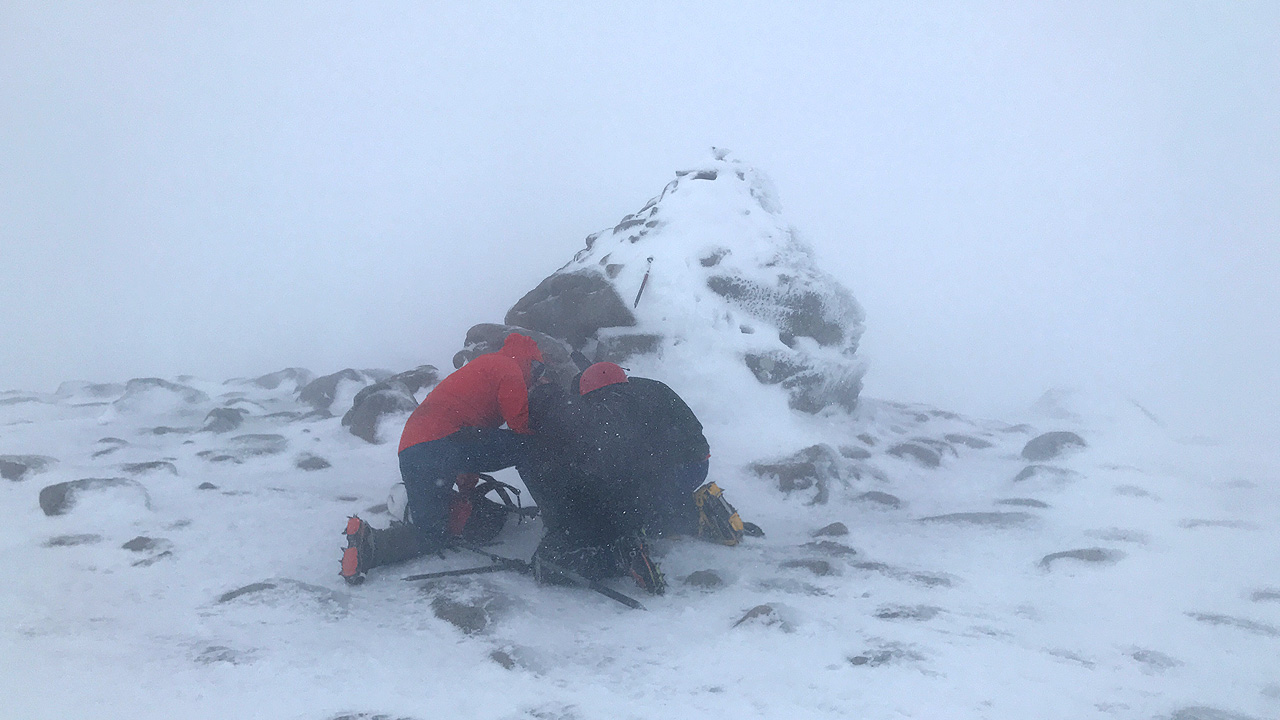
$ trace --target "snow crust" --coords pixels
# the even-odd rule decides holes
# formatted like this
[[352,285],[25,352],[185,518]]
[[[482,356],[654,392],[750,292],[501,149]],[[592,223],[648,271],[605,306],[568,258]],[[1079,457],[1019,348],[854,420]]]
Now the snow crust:
[[[1274,465],[1224,442],[1211,446],[1163,429],[1131,401],[1061,393],[1027,413],[1028,425],[962,417],[939,409],[866,399],[854,415],[801,416],[743,369],[729,398],[702,393],[704,372],[729,373],[732,368],[682,364],[669,353],[642,368],[691,399],[707,426],[714,453],[712,474],[746,518],[768,532],[733,549],[689,540],[662,541],[657,548],[672,588],[665,597],[641,597],[649,611],[632,611],[582,589],[538,586],[523,576],[496,574],[426,584],[401,582],[403,574],[484,564],[461,552],[376,571],[365,585],[350,589],[336,576],[342,527],[347,513],[386,523],[377,508],[398,478],[393,447],[369,445],[297,400],[293,389],[184,380],[197,394],[136,404],[67,392],[0,406],[0,453],[51,456],[59,462],[22,482],[0,482],[7,529],[0,544],[11,571],[0,590],[1,695],[7,717],[227,718],[444,717],[473,718],[871,717],[954,718],[1263,718],[1280,716],[1280,572],[1275,551],[1280,510]],[[843,448],[825,505],[753,472],[750,465],[817,443]],[[46,517],[36,501],[41,487],[59,481],[127,475],[146,487],[151,507],[124,497],[86,495],[64,516]],[[1045,463],[1062,472],[1017,481],[1024,443],[1047,429],[1077,431],[1089,444]],[[227,436],[195,431],[207,410],[229,404],[249,410],[243,426]],[[527,557],[541,533],[537,522],[508,526],[498,553]],[[890,449],[912,439],[939,450],[937,469]],[[454,606],[479,609],[470,633],[438,615]],[[685,584],[684,578],[709,569],[723,582],[713,589]],[[294,465],[302,454],[322,455],[333,467],[309,472]],[[132,473],[123,468],[155,460],[177,469]],[[848,536],[813,536],[834,521],[848,526]]]

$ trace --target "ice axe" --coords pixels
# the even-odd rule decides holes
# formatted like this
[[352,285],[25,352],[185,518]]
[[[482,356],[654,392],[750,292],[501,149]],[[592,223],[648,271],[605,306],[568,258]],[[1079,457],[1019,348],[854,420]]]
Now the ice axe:
[[651,256],[647,258],[647,267],[637,294],[633,303],[633,309],[637,308],[640,300],[649,278],[654,257]]

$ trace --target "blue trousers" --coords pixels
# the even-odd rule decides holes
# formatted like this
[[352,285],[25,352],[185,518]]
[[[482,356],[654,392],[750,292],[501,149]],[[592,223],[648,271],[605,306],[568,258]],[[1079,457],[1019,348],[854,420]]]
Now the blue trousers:
[[453,484],[458,474],[497,471],[523,462],[527,449],[527,437],[508,430],[493,428],[464,428],[446,437],[410,446],[401,451],[398,456],[402,478],[406,488],[410,512],[424,550],[439,548],[444,544]]

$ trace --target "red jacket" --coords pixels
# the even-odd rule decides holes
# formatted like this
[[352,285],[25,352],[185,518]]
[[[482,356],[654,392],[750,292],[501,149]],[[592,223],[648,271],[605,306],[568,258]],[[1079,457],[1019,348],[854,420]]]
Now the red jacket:
[[529,337],[514,333],[507,336],[502,349],[497,352],[480,355],[444,379],[432,390],[407,421],[399,446],[399,452],[411,446],[445,437],[464,427],[497,428],[505,422],[510,429],[518,433],[529,433],[527,388],[533,361],[543,361],[535,340]]

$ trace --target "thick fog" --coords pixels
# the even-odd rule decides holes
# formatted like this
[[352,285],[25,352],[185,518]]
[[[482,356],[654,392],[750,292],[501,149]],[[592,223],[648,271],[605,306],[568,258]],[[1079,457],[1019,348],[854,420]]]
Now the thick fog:
[[625,3],[600,7],[534,3],[225,3],[63,7],[7,1],[0,13],[0,387],[51,390],[62,380],[188,374],[217,379],[303,365],[316,371],[447,363],[471,323],[499,320],[512,303],[581,247],[584,235],[614,224],[719,145],[772,175],[789,218],[867,309],[867,394],[992,415],[1026,405],[1052,385],[1103,386],[1188,424],[1248,426],[1276,416],[1280,379],[1280,4],[1252,3]]

